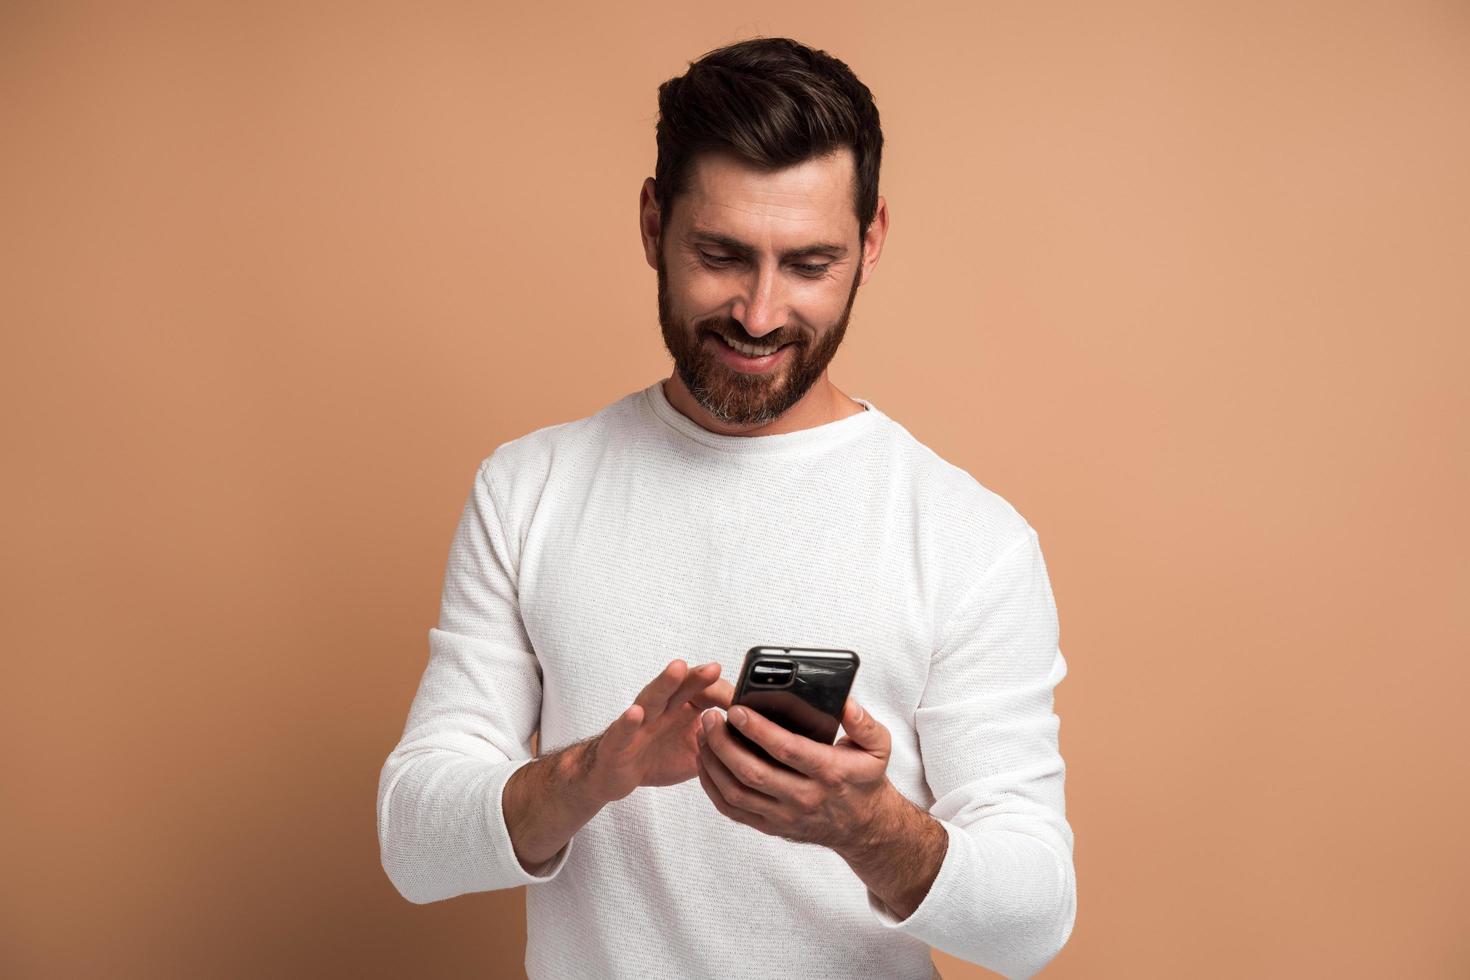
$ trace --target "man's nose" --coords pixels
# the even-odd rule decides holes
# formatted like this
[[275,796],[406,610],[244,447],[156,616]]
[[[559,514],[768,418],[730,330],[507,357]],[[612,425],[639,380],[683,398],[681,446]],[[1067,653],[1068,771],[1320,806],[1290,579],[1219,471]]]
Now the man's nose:
[[785,325],[787,317],[784,287],[776,269],[762,265],[745,279],[743,290],[735,305],[733,315],[751,337],[759,338]]

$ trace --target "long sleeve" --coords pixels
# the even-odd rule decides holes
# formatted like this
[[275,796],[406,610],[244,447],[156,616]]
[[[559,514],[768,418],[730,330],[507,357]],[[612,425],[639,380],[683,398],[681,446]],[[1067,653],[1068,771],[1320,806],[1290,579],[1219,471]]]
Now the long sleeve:
[[948,850],[923,902],[901,921],[869,890],[871,911],[886,927],[905,931],[940,950],[1012,978],[1028,977],[1041,970],[1065,945],[1075,921],[1075,876],[1072,831],[1064,815],[1064,763],[1058,748],[1059,718],[1053,713],[1053,690],[1068,670],[1058,644],[1058,615],[1036,532],[1027,525],[1023,539],[1011,544],[969,589],[949,621],[931,660],[931,671],[915,717],[925,775],[936,800],[929,811],[948,833]]
[[502,809],[502,792],[512,773],[532,760],[530,741],[541,713],[541,669],[518,611],[515,562],[491,481],[491,457],[480,464],[451,544],[444,581],[438,627],[429,629],[429,657],[401,738],[381,769],[377,801],[377,825],[382,866],[399,893],[419,905],[468,893],[548,881],[558,874],[570,853],[573,841],[530,874],[515,855]]

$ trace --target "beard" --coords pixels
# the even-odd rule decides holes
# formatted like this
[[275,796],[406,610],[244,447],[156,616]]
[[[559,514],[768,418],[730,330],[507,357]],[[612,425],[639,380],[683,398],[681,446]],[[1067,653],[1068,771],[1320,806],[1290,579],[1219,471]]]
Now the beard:
[[676,320],[669,301],[666,266],[661,242],[657,252],[658,312],[664,344],[674,362],[676,373],[696,401],[714,418],[727,425],[754,426],[774,421],[799,402],[823,375],[844,338],[860,279],[862,252],[854,269],[852,286],[839,321],[814,340],[782,331],[783,341],[793,344],[782,367],[767,373],[741,373],[725,365],[704,341],[707,336],[722,336],[754,342],[736,320],[718,316],[689,326]]

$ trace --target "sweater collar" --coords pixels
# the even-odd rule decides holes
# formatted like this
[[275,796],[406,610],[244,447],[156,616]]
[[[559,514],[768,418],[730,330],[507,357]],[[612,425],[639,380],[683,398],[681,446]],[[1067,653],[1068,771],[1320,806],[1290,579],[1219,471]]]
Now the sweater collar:
[[729,435],[710,431],[685,415],[669,402],[663,386],[663,378],[644,389],[643,399],[650,412],[676,432],[690,441],[721,452],[743,455],[801,453],[824,449],[856,437],[876,427],[883,413],[869,400],[856,396],[850,396],[864,406],[865,410],[837,420],[786,433],[758,436]]

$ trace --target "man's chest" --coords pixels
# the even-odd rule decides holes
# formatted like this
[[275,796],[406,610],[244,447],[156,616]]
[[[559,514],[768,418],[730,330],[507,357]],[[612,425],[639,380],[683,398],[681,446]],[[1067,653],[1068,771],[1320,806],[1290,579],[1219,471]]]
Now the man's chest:
[[912,709],[922,692],[933,641],[930,576],[915,529],[874,493],[803,494],[780,488],[722,487],[712,493],[707,483],[643,494],[625,481],[605,481],[573,499],[559,494],[537,513],[523,543],[519,579],[520,610],[543,672],[543,725],[558,744],[598,732],[673,658],[692,665],[718,660],[722,677],[733,682],[747,649],[757,644],[852,648],[862,660],[852,695],[862,703]]

